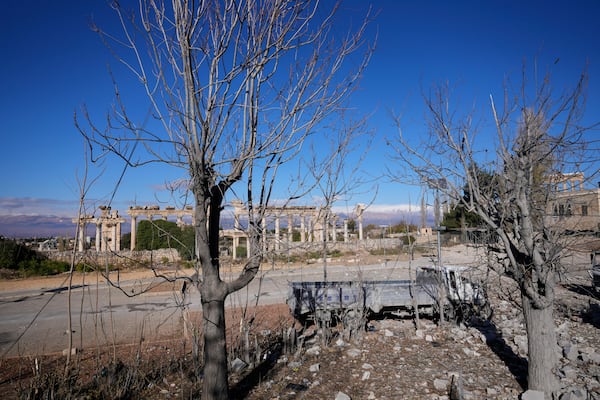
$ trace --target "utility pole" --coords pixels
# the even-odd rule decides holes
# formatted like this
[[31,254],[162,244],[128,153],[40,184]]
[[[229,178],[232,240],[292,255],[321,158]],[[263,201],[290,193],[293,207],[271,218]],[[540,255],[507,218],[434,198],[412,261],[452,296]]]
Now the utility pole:
[[446,230],[446,227],[440,225],[440,211],[439,190],[447,188],[447,181],[443,178],[439,178],[437,179],[428,179],[427,182],[430,189],[435,189],[435,194],[434,227],[431,229],[437,231],[437,261],[439,273],[438,274],[439,279],[438,286],[438,292],[439,320],[441,326],[444,322],[444,312],[446,292],[445,287],[445,277],[442,269],[441,242],[441,232]]

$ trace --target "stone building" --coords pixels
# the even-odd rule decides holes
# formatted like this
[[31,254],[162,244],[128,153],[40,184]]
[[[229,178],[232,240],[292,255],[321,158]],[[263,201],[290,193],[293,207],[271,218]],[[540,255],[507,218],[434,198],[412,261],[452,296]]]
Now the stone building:
[[551,224],[558,224],[558,226],[568,232],[600,232],[600,186],[592,189],[584,189],[584,173],[556,174],[549,180],[549,184],[553,186],[554,191],[551,200],[548,204],[547,215]]

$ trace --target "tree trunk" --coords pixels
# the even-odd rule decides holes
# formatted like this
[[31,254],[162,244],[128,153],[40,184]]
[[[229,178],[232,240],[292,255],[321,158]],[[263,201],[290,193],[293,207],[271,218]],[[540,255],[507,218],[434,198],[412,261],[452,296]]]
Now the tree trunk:
[[542,391],[546,393],[547,398],[552,398],[552,392],[556,391],[559,387],[557,378],[554,370],[558,363],[557,345],[555,327],[553,316],[553,309],[552,305],[541,309],[535,307],[529,298],[523,295],[522,302],[528,340],[528,389]]
[[229,398],[228,387],[228,371],[226,341],[224,296],[208,298],[202,297],[203,322],[204,340],[204,371],[202,395],[202,399],[207,400],[226,400]]

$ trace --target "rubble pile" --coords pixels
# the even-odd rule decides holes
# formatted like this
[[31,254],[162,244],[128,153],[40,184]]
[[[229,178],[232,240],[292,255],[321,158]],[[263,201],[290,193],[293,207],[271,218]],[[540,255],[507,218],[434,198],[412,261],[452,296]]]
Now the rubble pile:
[[[527,337],[520,312],[512,302],[496,300],[493,319],[468,326],[447,324],[440,327],[428,320],[422,320],[418,330],[411,319],[387,319],[371,321],[361,341],[343,340],[340,336],[324,347],[319,331],[313,327],[299,338],[302,346],[296,353],[280,357],[270,375],[249,394],[248,399],[284,399],[307,398],[338,399],[389,399],[408,398],[438,400],[460,400],[540,398],[540,393],[526,390],[527,362]],[[557,373],[561,387],[557,398],[561,400],[600,399],[600,345],[598,301],[585,296],[575,295],[560,287],[563,292],[557,310],[570,309],[567,313],[556,311],[557,350],[562,355]]]

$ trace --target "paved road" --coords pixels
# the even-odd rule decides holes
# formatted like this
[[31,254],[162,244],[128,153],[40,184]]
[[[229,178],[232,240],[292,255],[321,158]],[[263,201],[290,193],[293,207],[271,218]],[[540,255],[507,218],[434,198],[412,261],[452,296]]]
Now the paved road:
[[[93,283],[73,288],[71,295],[71,313],[75,347],[86,347],[114,343],[132,343],[145,336],[157,338],[181,331],[182,325],[181,297],[179,291],[165,285],[162,290],[155,290],[138,296],[130,297],[118,289],[110,288],[104,283]],[[26,355],[60,352],[68,347],[67,331],[68,293],[66,286],[52,289],[29,290],[0,293],[0,356]],[[302,281],[323,280],[323,267],[314,265],[303,268],[288,268],[264,271],[246,288],[229,296],[228,307],[257,303],[262,305],[285,303],[289,281]],[[369,279],[408,279],[408,262],[387,262],[358,267],[353,264],[342,266],[328,265],[328,280]],[[128,293],[158,282],[147,279],[120,282]],[[193,291],[186,299],[186,304],[192,311],[201,309],[199,294]],[[428,258],[421,258],[413,262],[413,266],[429,264]]]

